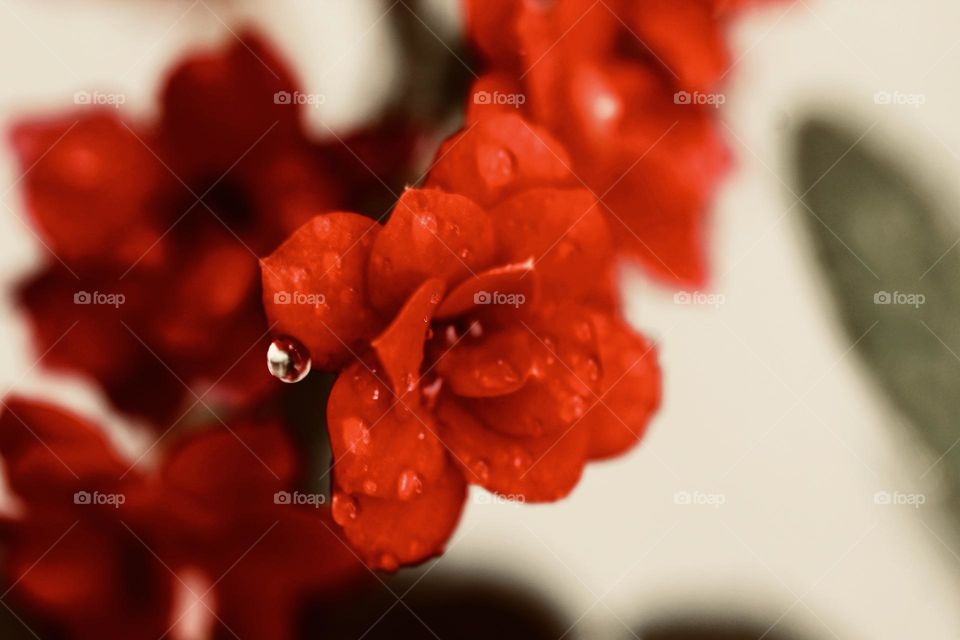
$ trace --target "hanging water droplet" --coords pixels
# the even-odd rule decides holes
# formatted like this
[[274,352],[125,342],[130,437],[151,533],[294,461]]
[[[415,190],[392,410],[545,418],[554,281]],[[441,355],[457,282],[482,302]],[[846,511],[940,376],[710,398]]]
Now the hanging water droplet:
[[273,376],[286,383],[295,383],[300,381],[309,374],[311,367],[311,361],[308,351],[300,342],[293,338],[285,336],[280,336],[273,339],[268,349],[267,356],[268,370]]

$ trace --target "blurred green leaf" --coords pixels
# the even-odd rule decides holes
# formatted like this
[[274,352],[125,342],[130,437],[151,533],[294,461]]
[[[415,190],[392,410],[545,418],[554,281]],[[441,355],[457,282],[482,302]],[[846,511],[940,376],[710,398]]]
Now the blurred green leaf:
[[805,207],[801,211],[844,327],[880,387],[930,448],[938,471],[946,473],[955,496],[960,496],[960,250],[960,227],[955,209],[942,210],[893,151],[884,153],[864,131],[814,118],[802,125],[796,143],[796,177]]

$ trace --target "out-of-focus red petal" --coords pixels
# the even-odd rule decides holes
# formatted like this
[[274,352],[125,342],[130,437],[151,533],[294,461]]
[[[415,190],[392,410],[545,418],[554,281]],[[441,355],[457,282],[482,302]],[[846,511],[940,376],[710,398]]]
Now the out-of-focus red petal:
[[328,427],[335,464],[333,471],[336,486],[350,493],[362,494],[390,500],[412,500],[440,477],[446,465],[444,449],[436,434],[436,428],[429,414],[420,410],[415,393],[399,398],[363,363],[357,362],[345,369],[334,384],[327,406]]
[[640,47],[653,50],[657,59],[665,68],[666,72],[682,87],[689,90],[708,90],[720,79],[730,64],[729,55],[723,38],[725,21],[719,18],[714,8],[708,2],[676,2],[672,0],[646,0],[623,12],[623,17],[631,26]]
[[252,168],[254,164],[248,157],[266,156],[300,135],[300,107],[293,98],[296,84],[286,66],[264,40],[250,33],[246,33],[227,49],[199,53],[186,59],[171,72],[161,97],[163,109],[160,132],[164,144],[163,153],[172,169],[185,179],[212,174],[215,180],[241,159]]
[[576,300],[591,297],[609,298],[606,292],[608,282],[612,281],[612,239],[602,209],[593,196],[586,190],[534,189],[519,194],[503,202],[491,212],[497,232],[501,260],[510,261],[533,257],[544,297],[550,299],[562,298]]
[[533,372],[535,364],[531,344],[532,336],[523,328],[514,327],[492,332],[486,332],[479,338],[475,339],[465,336],[450,348],[439,346],[443,350],[436,361],[435,370],[443,380],[443,384],[458,396],[477,398],[487,398],[514,393],[524,386]]
[[272,505],[274,492],[288,485],[294,477],[296,464],[293,448],[281,425],[274,423],[236,425],[228,429],[218,424],[207,426],[208,430],[188,438],[170,453],[163,467],[163,477],[168,486],[184,492],[198,499],[216,503],[219,509],[228,510],[229,505]]
[[335,521],[341,525],[350,544],[372,568],[392,571],[403,565],[415,564],[440,553],[457,525],[466,496],[466,484],[460,471],[450,464],[438,479],[425,485],[421,494],[407,501],[354,495],[335,489],[332,508]]
[[129,467],[118,456],[99,428],[91,423],[52,405],[15,396],[5,399],[0,418],[0,453],[3,457],[13,492],[27,501],[36,500],[59,502],[65,508],[72,504],[72,493],[82,488],[91,491],[114,485]]
[[526,121],[519,115],[506,114],[482,119],[469,125],[461,132],[446,141],[438,152],[438,160],[429,174],[427,184],[450,192],[463,194],[484,207],[491,207],[508,195],[538,186],[561,185],[572,180],[570,158],[560,143],[544,129]]
[[424,343],[434,311],[443,296],[444,282],[438,278],[430,278],[414,291],[387,329],[373,340],[371,344],[397,397],[412,390],[419,381],[419,373],[424,354]]
[[395,311],[410,294],[427,279],[433,277],[440,278],[448,287],[488,265],[493,256],[494,248],[493,231],[487,214],[468,198],[434,189],[407,189],[400,198],[387,223],[379,233],[371,252],[368,274],[368,285],[372,302],[380,309],[390,312]]
[[233,534],[226,540],[215,543],[216,566],[212,570],[213,578],[224,576],[216,585],[216,614],[229,629],[242,638],[297,638],[299,616],[311,597],[321,597],[346,586],[369,573],[341,538],[326,506],[314,509],[281,504],[274,509],[237,522],[244,535]]
[[274,324],[273,333],[289,335],[297,339],[309,349],[315,366],[320,369],[334,369],[352,357],[352,351],[375,336],[382,320],[367,304],[366,270],[368,258],[379,227],[376,222],[357,214],[336,212],[318,216],[303,226],[272,254],[262,261],[263,297],[269,323]]
[[468,482],[480,485],[493,492],[531,502],[544,502],[557,500],[568,494],[577,483],[586,459],[589,444],[587,431],[574,427],[562,432],[540,437],[521,438],[503,435],[485,426],[459,404],[459,399],[442,393],[437,406],[437,414],[443,440],[451,450],[453,459],[461,466]]
[[621,454],[638,442],[645,432],[652,415],[659,408],[661,393],[661,380],[656,350],[650,343],[620,320],[597,313],[594,317],[594,325],[597,329],[602,373],[597,401],[592,403],[591,408],[583,417],[581,427],[590,433],[590,458],[606,458]]
[[163,254],[161,236],[169,222],[153,208],[157,187],[173,179],[146,145],[153,144],[149,134],[126,125],[113,110],[98,110],[91,113],[45,121],[21,122],[12,131],[12,143],[22,171],[27,209],[45,237],[51,251],[77,269],[77,262],[116,263],[124,270],[143,258],[147,264]]
[[539,292],[539,280],[533,261],[529,259],[520,262],[506,265],[485,271],[465,280],[446,296],[434,315],[439,318],[449,318],[466,314],[482,314],[491,305],[519,306],[534,302]]

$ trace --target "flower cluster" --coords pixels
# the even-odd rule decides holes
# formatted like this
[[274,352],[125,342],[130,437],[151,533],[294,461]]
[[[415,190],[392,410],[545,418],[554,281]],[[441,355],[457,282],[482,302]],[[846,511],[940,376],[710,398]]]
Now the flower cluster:
[[723,32],[732,12],[751,0],[558,0],[548,3],[507,0],[467,0],[468,32],[490,67],[475,83],[468,115],[470,122],[517,110],[556,136],[570,152],[570,167],[578,182],[596,195],[616,237],[618,248],[635,255],[650,272],[672,284],[700,286],[707,276],[705,249],[705,212],[730,161],[716,122],[716,108],[726,100],[717,88],[732,67]]
[[[87,375],[99,383],[117,408],[164,428],[194,402],[190,390],[209,404],[241,408],[253,406],[276,392],[280,384],[264,374],[263,361],[267,327],[259,301],[258,256],[265,255],[316,212],[357,202],[356,191],[372,192],[384,188],[366,172],[364,155],[372,131],[358,133],[345,144],[312,142],[304,131],[301,106],[281,99],[298,91],[290,73],[260,38],[250,34],[224,50],[188,58],[171,71],[160,95],[160,121],[148,125],[130,121],[114,108],[85,108],[75,114],[20,122],[12,133],[13,146],[24,172],[23,186],[27,209],[55,261],[22,285],[19,293],[32,322],[38,348],[48,365]],[[395,130],[397,153],[380,155],[380,173],[388,179],[394,169],[387,160],[405,155],[398,147],[409,135]]]
[[[264,303],[274,331],[301,341],[318,367],[339,372],[326,409],[334,460],[333,516],[370,566],[387,569],[421,560],[441,550],[460,516],[467,482],[529,502],[558,500],[574,487],[587,460],[620,454],[639,439],[659,402],[660,380],[653,346],[626,325],[619,310],[614,275],[614,242],[594,195],[574,185],[563,148],[545,131],[512,113],[481,121],[443,146],[425,187],[406,189],[384,225],[353,213],[335,212],[314,217],[263,262]],[[295,291],[313,294],[320,302],[302,305],[277,304],[277,292]]]
[[[116,453],[100,427],[54,407],[18,398],[8,398],[0,422],[0,446],[10,487],[25,505],[23,516],[0,520],[7,575],[15,577],[7,591],[27,617],[53,621],[59,636],[116,638],[156,638],[166,636],[186,618],[208,618],[210,627],[243,638],[293,638],[291,626],[305,600],[357,579],[364,568],[340,540],[327,510],[281,500],[295,487],[297,459],[289,439],[278,423],[249,423],[208,429],[172,449],[160,468],[147,475]],[[191,585],[190,576],[200,576],[200,581]]]
[[[54,260],[18,288],[44,362],[97,381],[115,407],[163,430],[150,470],[119,455],[98,426],[49,405],[6,398],[0,422],[0,451],[19,509],[0,518],[4,581],[21,611],[51,621],[59,634],[88,637],[163,637],[177,623],[184,590],[219,632],[250,638],[292,638],[297,611],[311,598],[351,583],[368,568],[394,570],[440,553],[457,525],[471,483],[502,497],[530,502],[557,501],[574,489],[587,463],[622,454],[641,439],[661,400],[661,379],[655,347],[623,318],[616,275],[621,255],[637,256],[655,273],[678,284],[704,280],[703,213],[728,161],[714,122],[715,87],[730,67],[720,31],[730,10],[747,0],[467,1],[468,33],[488,65],[467,99],[465,126],[441,144],[423,183],[401,188],[422,135],[402,119],[326,144],[307,135],[296,81],[267,44],[250,33],[226,49],[189,57],[166,77],[156,122],[130,122],[116,109],[86,108],[71,115],[22,121],[12,132],[27,210]],[[298,492],[313,482],[305,452],[291,445],[289,396],[262,364],[270,345],[335,378],[324,408],[332,458],[332,495]],[[195,591],[184,577],[198,575],[207,586]]]

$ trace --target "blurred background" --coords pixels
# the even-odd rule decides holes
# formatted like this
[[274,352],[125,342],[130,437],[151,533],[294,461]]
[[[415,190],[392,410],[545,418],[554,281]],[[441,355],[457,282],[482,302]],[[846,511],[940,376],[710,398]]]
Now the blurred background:
[[[712,219],[713,280],[710,289],[680,299],[632,269],[624,271],[631,321],[659,342],[665,379],[665,402],[641,447],[615,461],[591,466],[570,498],[553,505],[517,506],[474,493],[445,556],[394,578],[430,622],[431,602],[444,597],[443,613],[480,605],[462,592],[489,587],[491,607],[534,615],[552,637],[609,638],[752,637],[890,639],[960,637],[960,540],[955,472],[960,434],[960,301],[960,215],[960,124],[955,113],[960,100],[960,6],[933,0],[794,0],[744,14],[731,35],[734,57],[720,118],[738,167],[726,182]],[[328,97],[307,116],[317,135],[362,124],[400,89],[395,7],[371,0],[181,1],[134,2],[1,0],[0,126],[20,116],[69,109],[76,91],[120,92],[130,113],[154,115],[156,86],[172,60],[197,46],[229,40],[241,24],[254,24],[271,38],[296,70],[304,90]],[[36,369],[26,321],[7,295],[0,304],[0,386],[55,399],[105,422],[131,453],[143,442],[85,381]],[[27,224],[12,155],[0,146],[0,273],[5,291],[44,260],[44,250]],[[444,44],[433,48],[454,67],[460,18],[455,0],[433,0],[423,7],[423,19]],[[384,621],[368,637],[390,637]],[[721,636],[721,622],[737,630]]]

